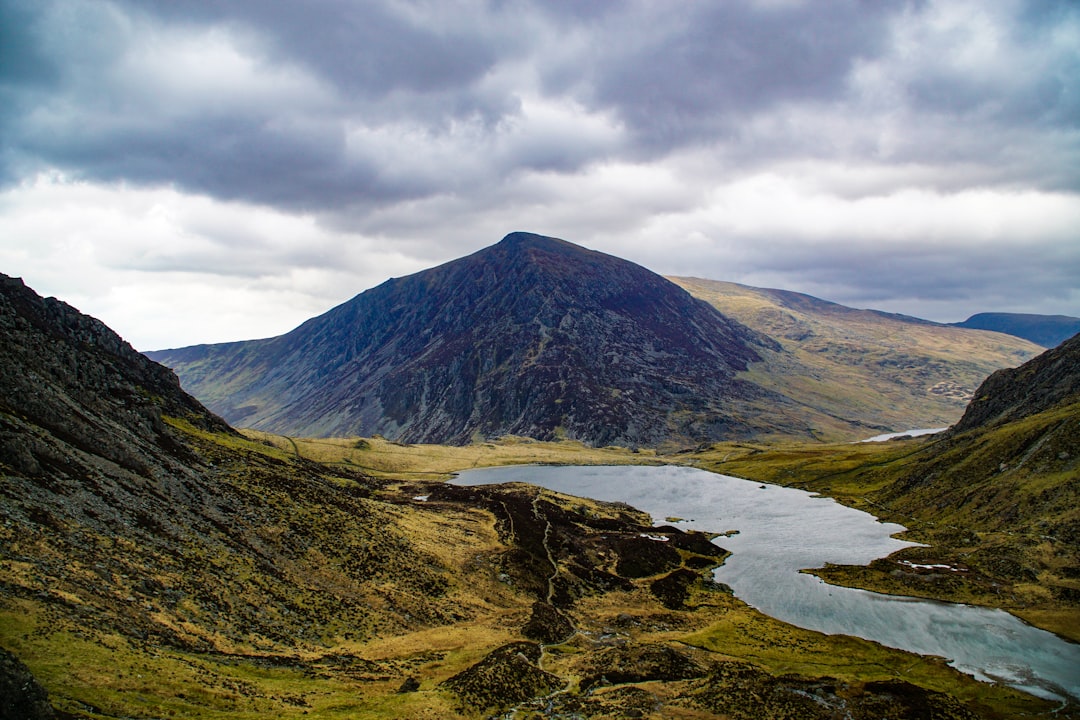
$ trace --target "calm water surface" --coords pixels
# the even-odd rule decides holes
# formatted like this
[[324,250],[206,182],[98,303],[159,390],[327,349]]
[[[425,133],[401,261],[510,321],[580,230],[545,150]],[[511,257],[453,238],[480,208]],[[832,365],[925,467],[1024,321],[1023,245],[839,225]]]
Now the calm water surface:
[[716,573],[716,579],[729,585],[739,598],[770,616],[802,627],[828,633],[853,635],[916,653],[944,656],[958,669],[984,680],[996,680],[1044,697],[1061,699],[1063,693],[1080,700],[1080,646],[1028,625],[1003,611],[886,595],[833,586],[798,570],[834,564],[863,564],[913,544],[889,537],[905,528],[899,525],[879,522],[872,516],[800,490],[759,483],[680,466],[621,466],[581,467],[517,466],[462,472],[454,482],[465,485],[525,482],[561,492],[605,501],[622,501],[651,514],[660,525],[669,517],[681,518],[680,527],[716,532],[739,530],[738,535],[717,538],[716,543],[733,553]]

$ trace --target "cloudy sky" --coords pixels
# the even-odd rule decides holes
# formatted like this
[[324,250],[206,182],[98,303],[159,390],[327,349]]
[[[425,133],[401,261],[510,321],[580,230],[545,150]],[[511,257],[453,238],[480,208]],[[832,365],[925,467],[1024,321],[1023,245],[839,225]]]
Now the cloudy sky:
[[654,271],[798,290],[843,303],[952,322],[990,310],[1080,315],[1080,2],[1049,0],[722,0],[291,0],[0,0],[0,270],[103,320],[141,350],[276,335],[378,283],[473,252],[518,229],[552,235],[641,263]]

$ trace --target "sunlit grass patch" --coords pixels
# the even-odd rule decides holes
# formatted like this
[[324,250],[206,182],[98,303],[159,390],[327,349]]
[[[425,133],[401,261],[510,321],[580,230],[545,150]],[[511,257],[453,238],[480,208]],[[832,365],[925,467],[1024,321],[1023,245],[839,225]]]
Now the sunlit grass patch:
[[[319,653],[283,654],[205,654],[145,643],[111,633],[96,631],[60,619],[47,607],[32,601],[8,600],[0,610],[0,645],[14,652],[33,672],[58,710],[89,717],[204,718],[208,720],[244,720],[269,717],[340,718],[452,717],[453,713],[437,683],[475,662],[485,651],[514,637],[504,629],[463,625],[398,636],[371,644],[345,643]],[[418,692],[398,695],[404,677],[418,676],[422,683]]]
[[320,439],[288,437],[254,430],[243,430],[244,436],[308,460],[355,469],[378,477],[400,479],[443,479],[458,471],[475,468],[520,464],[646,464],[658,462],[653,450],[636,451],[619,447],[594,448],[577,441],[542,442],[524,438],[513,437],[461,446],[398,443],[381,437],[367,438],[338,438]]
[[990,705],[1000,712],[1019,713],[1048,712],[1053,705],[1010,688],[981,682],[948,666],[942,658],[923,656],[892,649],[867,640],[843,635],[829,635],[796,627],[768,617],[746,606],[729,611],[704,630],[684,637],[681,642],[735,659],[748,660],[776,676],[792,674],[808,677],[829,677],[855,684],[879,680],[901,680],[928,689],[949,694],[964,701]]

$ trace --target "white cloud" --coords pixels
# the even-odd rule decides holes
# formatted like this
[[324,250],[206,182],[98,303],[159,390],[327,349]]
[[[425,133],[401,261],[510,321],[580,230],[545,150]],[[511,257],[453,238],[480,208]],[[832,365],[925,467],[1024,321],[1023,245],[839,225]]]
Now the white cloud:
[[310,110],[333,103],[333,93],[321,80],[297,67],[271,60],[254,37],[245,37],[232,28],[176,29],[147,25],[134,30],[124,53],[110,70],[109,85],[122,96],[123,101],[141,106],[133,109],[177,116],[197,116],[272,110],[289,114],[299,108]]
[[[828,165],[819,174],[806,167],[803,175],[785,175],[781,171],[758,174],[716,188],[708,205],[695,215],[718,232],[744,238],[797,238],[812,242],[849,242],[853,239],[877,243],[898,243],[913,249],[946,241],[954,245],[957,254],[991,242],[1021,246],[1035,240],[1048,245],[1069,241],[1080,226],[1080,201],[1074,196],[1062,193],[974,188],[951,193],[916,187],[903,187],[880,194],[852,197],[828,192],[819,179],[830,174]],[[831,168],[834,177],[847,175],[848,167]]]
[[696,5],[679,14],[655,3],[312,3],[176,3],[165,0],[10,0],[26,31],[16,39],[27,61],[0,65],[13,79],[0,85],[0,269],[100,317],[145,348],[279,333],[374,284],[473,252],[516,229],[547,233],[627,258],[660,272],[774,285],[895,310],[923,309],[937,319],[955,319],[960,307],[1078,314],[1080,168],[1080,12],[1070,3],[958,0],[868,5],[781,0]]
[[103,320],[140,349],[277,335],[386,278],[418,271],[423,264],[364,236],[326,229],[309,216],[287,214],[274,209],[189,195],[170,188],[139,188],[78,182],[51,173],[0,193],[0,272],[21,277],[40,294],[56,296]]

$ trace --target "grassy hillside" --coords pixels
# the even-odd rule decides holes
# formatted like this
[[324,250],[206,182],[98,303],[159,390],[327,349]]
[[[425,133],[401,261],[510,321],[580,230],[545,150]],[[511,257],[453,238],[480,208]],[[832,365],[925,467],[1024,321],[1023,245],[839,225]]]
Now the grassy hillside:
[[875,311],[857,310],[796,293],[693,278],[668,278],[734,319],[777,340],[784,348],[779,352],[761,350],[765,361],[752,365],[745,378],[797,400],[803,407],[785,410],[813,418],[822,440],[857,439],[883,432],[948,426],[958,420],[977,385],[996,369],[1016,366],[1044,349],[1025,340],[1003,334],[963,329]]
[[[978,682],[941,663],[858,640],[801,630],[761,615],[702,578],[720,558],[692,538],[661,543],[639,537],[644,518],[625,506],[594,503],[518,486],[473,490],[417,479],[416,468],[453,469],[503,462],[527,446],[537,461],[581,459],[581,446],[522,443],[471,449],[393,446],[353,440],[332,470],[301,458],[287,440],[241,438],[170,421],[198,465],[212,474],[218,525],[182,531],[173,542],[146,542],[154,528],[103,526],[59,506],[6,510],[0,566],[0,645],[26,663],[67,717],[312,718],[480,718],[516,706],[523,716],[546,716],[684,718],[786,716],[827,718],[843,707],[850,717],[1049,717],[1053,706],[1021,693]],[[373,466],[394,455],[406,468],[398,479],[375,479],[345,468],[350,463]],[[630,452],[589,453],[590,460],[628,459]]]
[[817,573],[830,581],[898,594],[920,596],[1003,608],[1038,626],[1080,642],[1080,452],[1080,403],[1070,403],[990,429],[882,443],[778,445],[724,444],[694,455],[694,464],[723,473],[794,486],[828,495],[909,528],[910,539],[930,544],[928,548],[911,548],[869,566],[834,568]]
[[543,442],[528,438],[506,437],[490,442],[461,446],[450,446],[400,443],[377,436],[372,438],[298,438],[245,429],[243,433],[250,438],[280,449],[298,457],[334,466],[359,470],[376,477],[428,479],[443,479],[460,470],[504,465],[533,463],[587,465],[647,464],[661,461],[654,450],[631,450],[620,447],[594,448],[577,441]]

